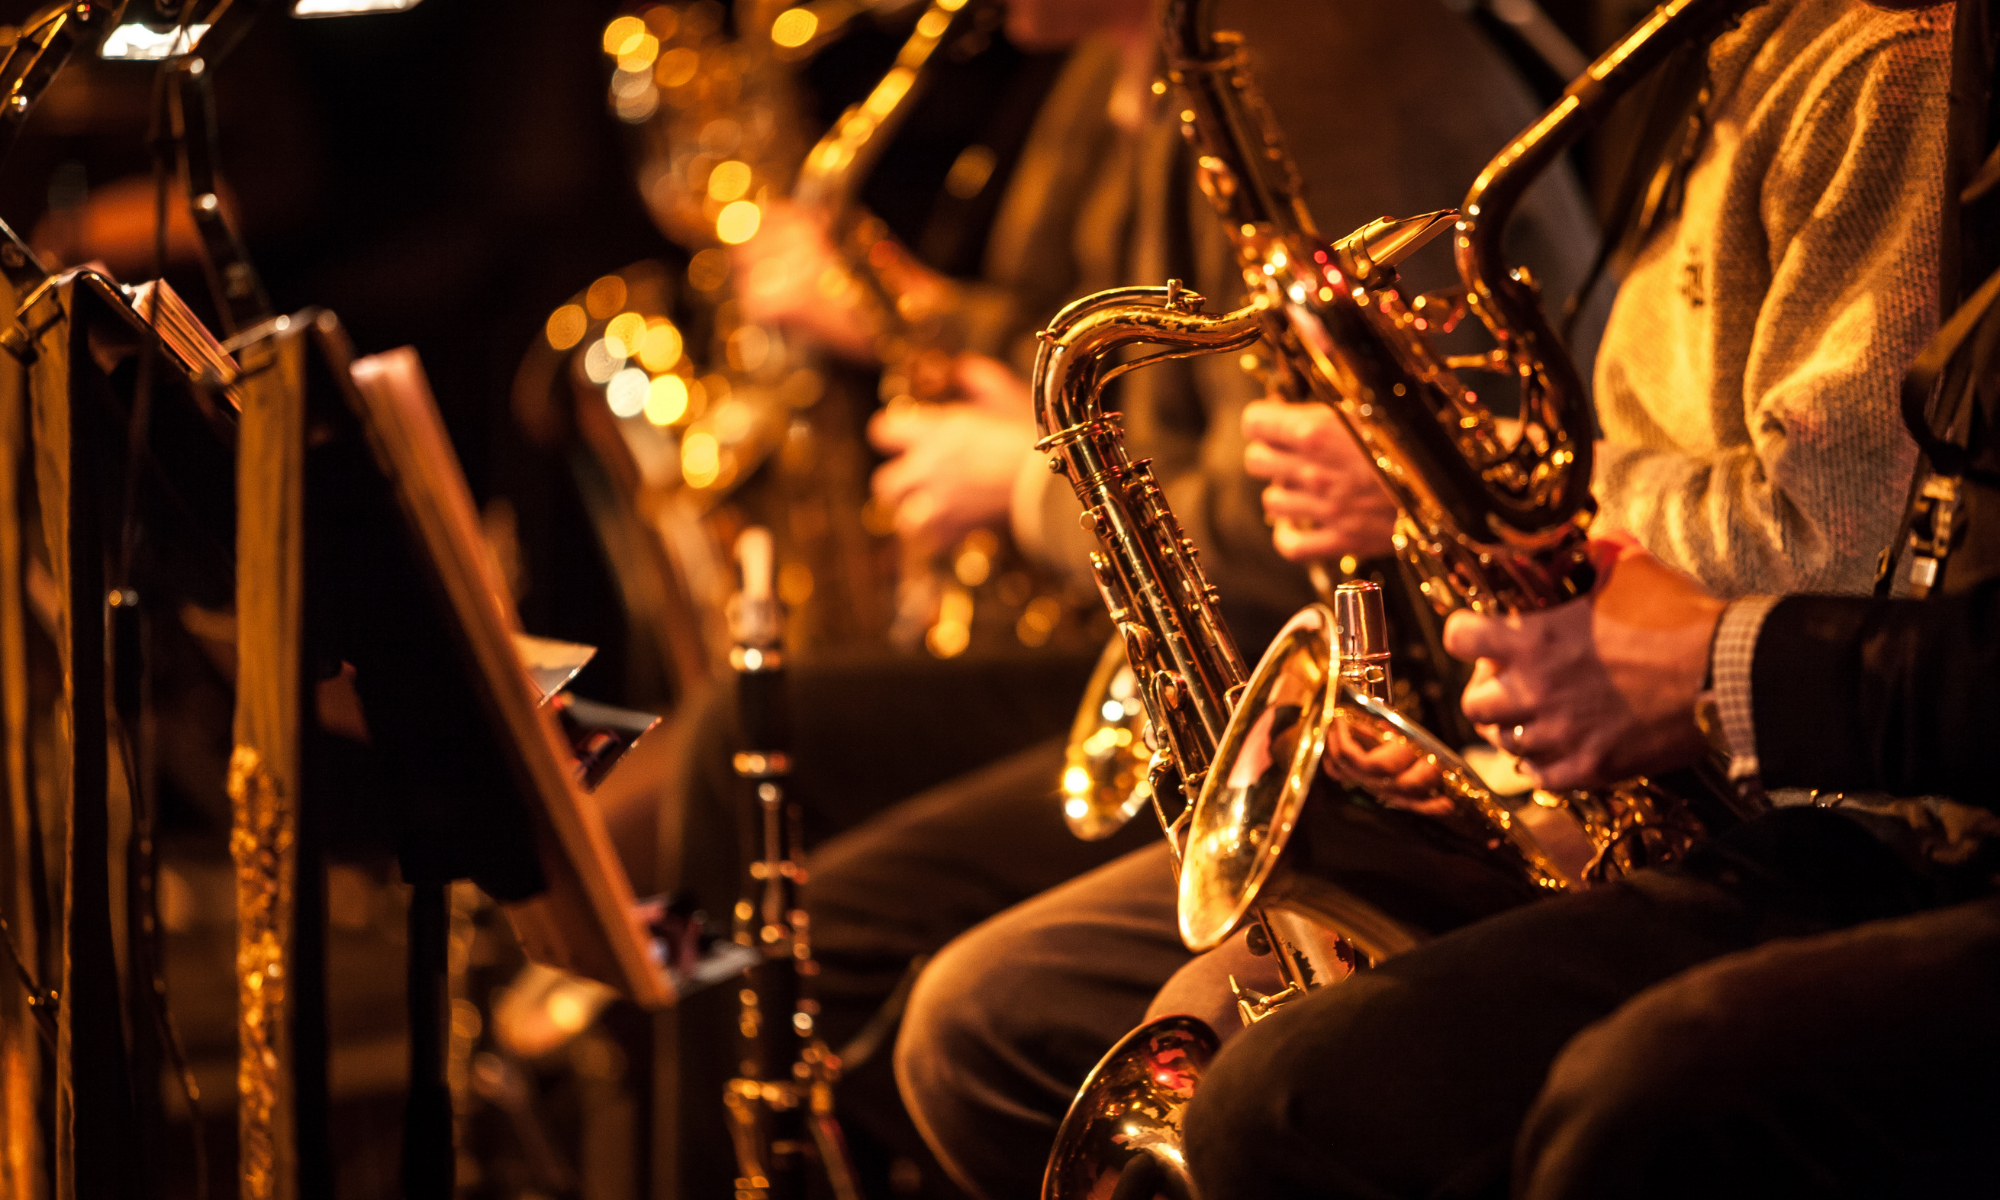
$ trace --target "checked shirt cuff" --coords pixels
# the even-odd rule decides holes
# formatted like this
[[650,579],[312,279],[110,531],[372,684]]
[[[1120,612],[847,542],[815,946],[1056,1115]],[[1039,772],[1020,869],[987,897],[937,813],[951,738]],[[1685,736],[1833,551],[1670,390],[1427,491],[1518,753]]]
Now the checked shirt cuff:
[[1752,692],[1752,668],[1758,636],[1765,618],[1782,597],[1753,595],[1730,603],[1719,620],[1710,651],[1710,672],[1717,715],[1730,753],[1729,778],[1737,784],[1753,783],[1759,775]]

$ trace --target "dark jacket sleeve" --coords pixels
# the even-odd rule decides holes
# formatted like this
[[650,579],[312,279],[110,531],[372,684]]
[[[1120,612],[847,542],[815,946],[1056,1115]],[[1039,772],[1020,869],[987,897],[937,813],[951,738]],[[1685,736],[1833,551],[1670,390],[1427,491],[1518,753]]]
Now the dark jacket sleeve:
[[1880,791],[1898,795],[1943,795],[1993,808],[2000,800],[1991,751],[2000,738],[2000,581],[1990,582],[1969,593],[1917,601],[1814,596],[1787,598],[1772,609],[1761,629],[1751,670],[1758,760],[1766,786]]

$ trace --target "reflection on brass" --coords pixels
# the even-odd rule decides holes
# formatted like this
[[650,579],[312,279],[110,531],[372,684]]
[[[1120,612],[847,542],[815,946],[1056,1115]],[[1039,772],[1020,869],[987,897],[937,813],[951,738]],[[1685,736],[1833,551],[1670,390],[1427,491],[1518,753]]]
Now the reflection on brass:
[[[24,963],[38,963],[38,928],[33,919],[32,823],[28,760],[29,714],[24,595],[18,582],[24,578],[21,496],[17,454],[0,454],[0,719],[4,719],[4,814],[0,816],[0,922],[4,922]],[[44,1194],[41,1132],[38,1117],[42,1052],[27,991],[0,973],[0,1194],[32,1200]],[[24,375],[17,361],[0,357],[0,446],[19,447],[25,435]],[[13,309],[11,290],[0,294],[6,311]]]
[[234,865],[237,915],[238,1097],[239,1168],[242,1200],[291,1200],[298,1192],[291,1032],[289,1023],[298,804],[301,669],[303,626],[304,330],[284,330],[244,348],[238,447],[236,636],[238,661],[234,739],[227,784],[232,806],[230,853]]
[[[1706,33],[1743,6],[1743,0],[1673,0],[1599,59],[1548,115],[1506,147],[1477,178],[1457,213],[1375,222],[1330,245],[1315,230],[1274,120],[1255,89],[1238,35],[1212,30],[1205,0],[1173,0],[1167,13],[1169,59],[1207,194],[1235,244],[1246,281],[1272,318],[1267,335],[1301,394],[1335,406],[1400,505],[1395,542],[1440,614],[1462,607],[1501,613],[1542,609],[1585,594],[1595,582],[1588,549],[1592,428],[1588,397],[1525,272],[1506,270],[1500,238],[1521,194],[1600,112],[1674,48]],[[1292,641],[1274,645],[1237,712],[1196,806],[1181,893],[1182,934],[1196,950],[1218,944],[1264,900],[1291,903],[1332,920],[1376,957],[1478,912],[1472,894],[1504,902],[1510,875],[1533,893],[1590,882],[1678,856],[1703,829],[1687,806],[1641,780],[1604,793],[1545,796],[1526,806],[1503,804],[1455,754],[1385,704],[1343,684],[1332,612],[1319,616],[1313,645],[1295,618]],[[1396,291],[1395,263],[1451,223],[1465,304],[1499,344],[1484,360],[1518,379],[1519,434],[1512,434],[1430,343],[1431,320]],[[1315,846],[1313,876],[1277,867],[1296,825],[1307,820],[1361,843],[1366,828],[1483,862],[1495,878],[1456,891],[1457,905],[1409,898],[1404,877]],[[1270,752],[1268,729],[1287,710],[1315,719],[1336,787],[1318,787],[1321,746],[1306,745],[1282,780],[1234,755]],[[1309,808],[1307,794],[1325,792],[1327,803]]]
[[1122,1039],[1093,1070],[1077,1094],[1057,1135],[1057,1149],[1048,1162],[1041,1193],[1044,1200],[1072,1197],[1192,1197],[1192,1185],[1183,1155],[1185,1110],[1202,1075],[1219,1049],[1219,1040],[1207,1024],[1191,1016],[1173,1015],[1145,1024]]
[[1090,680],[1070,732],[1060,784],[1064,818],[1073,834],[1088,841],[1110,837],[1148,804],[1151,794],[1149,772],[1154,752],[1148,740],[1145,707],[1139,693],[1138,676],[1127,661],[1123,641],[1115,637],[1107,645]]
[[264,1200],[291,1195],[292,1141],[284,1121],[290,1104],[287,947],[291,932],[296,815],[292,797],[285,796],[255,749],[239,744],[230,761],[228,789],[235,814],[230,843],[236,878],[239,1059],[237,1073],[241,1179],[243,1200]]
[[[1067,477],[1085,508],[1083,519],[1103,547],[1091,555],[1093,572],[1120,639],[1154,738],[1168,752],[1186,793],[1196,792],[1248,671],[1218,611],[1217,597],[1145,460],[1132,462],[1123,443],[1121,414],[1105,412],[1100,392],[1113,378],[1151,362],[1245,349],[1261,336],[1264,301],[1219,317],[1202,313],[1203,297],[1182,291],[1177,280],[1164,289],[1133,287],[1103,292],[1068,305],[1044,332],[1033,379],[1041,450],[1050,454],[1052,468]],[[1162,347],[1147,357],[1122,357],[1126,350],[1144,346]],[[1079,713],[1078,730],[1095,723],[1091,713]],[[1169,828],[1169,839],[1178,846],[1178,829]]]
[[[1340,413],[1400,506],[1396,543],[1438,611],[1532,612],[1584,594],[1594,583],[1588,548],[1591,429],[1588,395],[1542,311],[1530,276],[1504,268],[1500,237],[1519,197],[1591,121],[1674,48],[1706,37],[1749,0],[1671,0],[1591,66],[1548,115],[1516,139],[1482,172],[1458,212],[1377,221],[1330,245],[1316,231],[1274,117],[1253,85],[1239,35],[1212,30],[1213,0],[1166,0],[1163,41],[1203,187],[1235,248],[1251,300],[1239,311],[1211,317],[1179,289],[1116,288],[1071,304],[1046,330],[1034,380],[1044,447],[1074,487],[1103,549],[1092,560],[1157,736],[1197,803],[1167,831],[1178,851],[1182,936],[1194,950],[1208,950],[1245,924],[1285,953],[1273,930],[1290,916],[1326,924],[1375,960],[1504,907],[1680,855],[1703,831],[1691,810],[1642,781],[1606,793],[1536,796],[1512,805],[1495,795],[1457,754],[1392,706],[1378,606],[1356,591],[1296,614],[1248,679],[1185,538],[1143,464],[1132,464],[1097,394],[1115,375],[1160,359],[1245,350],[1262,339],[1293,399],[1327,402]],[[1431,304],[1421,314],[1396,291],[1395,263],[1450,225],[1467,304],[1500,345],[1484,359],[1520,381],[1520,434],[1512,436],[1430,345]],[[1076,1141],[1118,1097],[1081,1095],[1062,1132],[1045,1183],[1044,1198],[1104,1194],[1129,1154],[1114,1138],[1091,1157]],[[1168,1134],[1142,1171],[1179,1156],[1179,1139]],[[1120,1194],[1153,1194],[1152,1181],[1132,1181]],[[1268,998],[1253,997],[1244,1015],[1268,1012]],[[1123,353],[1139,346],[1163,347],[1147,358]],[[1057,1168],[1081,1155],[1081,1175]]]

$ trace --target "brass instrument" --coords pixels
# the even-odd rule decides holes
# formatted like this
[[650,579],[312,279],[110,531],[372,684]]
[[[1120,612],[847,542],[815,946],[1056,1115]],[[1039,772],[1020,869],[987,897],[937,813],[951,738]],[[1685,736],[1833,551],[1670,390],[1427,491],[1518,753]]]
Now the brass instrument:
[[[1532,277],[1504,266],[1500,237],[1521,195],[1603,111],[1678,45],[1709,38],[1750,0],[1670,0],[1593,63],[1550,111],[1496,156],[1471,187],[1452,228],[1465,302],[1498,343],[1489,355],[1447,360],[1428,341],[1439,298],[1406,303],[1373,243],[1386,235],[1420,239],[1442,221],[1378,222],[1332,246],[1316,239],[1274,123],[1256,95],[1238,40],[1209,29],[1207,4],[1176,0],[1167,7],[1169,59],[1191,116],[1206,191],[1234,232],[1247,282],[1283,320],[1272,339],[1298,379],[1339,411],[1400,505],[1396,543],[1434,607],[1506,613],[1548,607],[1588,593],[1596,578],[1589,554],[1591,419],[1588,397],[1564,348],[1542,313]],[[1451,750],[1384,703],[1342,683],[1327,641],[1306,636],[1296,622],[1268,652],[1258,674],[1274,687],[1317,661],[1327,735],[1301,744],[1286,773],[1238,770],[1243,754],[1264,755],[1270,692],[1252,686],[1235,713],[1191,818],[1180,905],[1183,937],[1196,950],[1216,946],[1260,904],[1296,908],[1341,930],[1374,959],[1395,953],[1492,907],[1610,878],[1675,857],[1731,809],[1680,799],[1638,779],[1605,792],[1534,793],[1523,802],[1498,796]],[[1514,376],[1520,391],[1518,432],[1512,434],[1458,372],[1472,366]],[[1388,779],[1376,763],[1399,750],[1427,777]],[[1294,835],[1312,843],[1310,873],[1279,864]],[[1307,810],[1323,751],[1327,773],[1343,784]]]
[[[1544,318],[1528,272],[1504,270],[1499,237],[1524,190],[1584,128],[1676,46],[1707,37],[1756,0],[1670,0],[1590,66],[1548,113],[1491,161],[1458,212],[1375,222],[1333,245],[1318,236],[1275,122],[1254,87],[1238,36],[1210,29],[1210,0],[1167,0],[1164,39],[1204,187],[1236,246],[1251,300],[1235,312],[1210,317],[1178,289],[1113,289],[1070,305],[1050,327],[1035,379],[1050,465],[1070,478],[1105,549],[1092,559],[1166,760],[1154,774],[1155,800],[1174,772],[1196,803],[1168,826],[1178,865],[1182,937],[1196,951],[1212,949],[1247,922],[1324,925],[1377,962],[1476,917],[1680,855],[1712,820],[1744,815],[1726,807],[1702,811],[1639,780],[1609,791],[1501,797],[1455,752],[1394,708],[1370,667],[1381,647],[1379,618],[1358,607],[1309,606],[1290,621],[1247,680],[1199,567],[1143,463],[1132,464],[1095,394],[1111,377],[1149,362],[1270,342],[1288,390],[1335,406],[1400,504],[1396,543],[1436,609],[1512,612],[1556,605],[1590,591],[1590,411],[1574,366]],[[1137,1030],[1095,1069],[1062,1125],[1043,1196],[1188,1194],[1177,1127],[1200,1063],[1147,1082],[1132,1065],[1156,1054],[1163,1022]],[[1396,289],[1395,262],[1451,226],[1467,305],[1499,343],[1489,355],[1447,360],[1426,336],[1462,298],[1444,294],[1406,302]],[[1516,436],[1456,373],[1476,366],[1514,375],[1522,395]],[[1167,348],[1152,357],[1107,366],[1112,354],[1146,342]],[[1283,858],[1293,840],[1307,844],[1309,869]],[[1136,1114],[1142,1132],[1123,1139],[1115,1131]]]
[[[1123,443],[1121,414],[1102,408],[1102,388],[1123,373],[1160,361],[1243,349],[1263,337],[1268,302],[1263,296],[1224,316],[1203,314],[1204,300],[1174,282],[1165,288],[1131,287],[1099,293],[1065,307],[1044,333],[1034,372],[1037,418],[1052,468],[1069,479],[1103,548],[1090,556],[1093,573],[1112,620],[1157,752],[1145,787],[1179,865],[1190,809],[1170,816],[1165,798],[1201,792],[1233,710],[1252,679],[1217,609],[1217,596],[1146,461],[1131,461]],[[1161,1146],[1175,1145],[1179,1110],[1186,1100],[1152,1090],[1130,1059],[1196,1050],[1177,1030],[1147,1026],[1134,1033],[1095,1068],[1060,1129],[1044,1185],[1044,1200],[1099,1194],[1099,1185],[1122,1170],[1159,1171],[1185,1196],[1185,1170],[1175,1153],[1144,1153],[1121,1132],[1128,1117],[1145,1112]],[[1276,954],[1288,996],[1346,972],[1346,953],[1337,940],[1279,912],[1259,924]],[[1139,345],[1159,348],[1146,357],[1120,357]],[[1178,1080],[1206,1062],[1189,1057],[1190,1071],[1168,1073]],[[1250,1000],[1255,1012],[1268,1011],[1272,998]],[[1112,1110],[1100,1107],[1097,1096],[1118,1095]],[[1118,664],[1108,650],[1099,675]]]
[[1017,627],[1028,644],[1045,642],[1063,610],[1007,559],[1001,537],[979,530],[955,550],[944,573],[927,561],[901,564],[867,500],[870,452],[857,435],[868,402],[820,356],[801,352],[779,331],[743,322],[726,292],[732,268],[727,247],[752,237],[773,197],[783,195],[824,217],[843,266],[810,285],[861,313],[884,367],[879,396],[890,403],[940,393],[955,349],[949,292],[911,286],[892,270],[902,253],[881,221],[856,207],[859,189],[918,100],[938,54],[986,27],[996,12],[989,0],[930,0],[885,76],[802,154],[794,152],[800,117],[788,84],[793,63],[825,40],[831,22],[855,15],[823,5],[788,8],[761,0],[739,0],[734,40],[723,36],[714,3],[654,7],[611,23],[604,46],[620,65],[612,84],[614,109],[643,130],[641,185],[661,226],[696,252],[685,274],[693,319],[674,319],[674,280],[639,267],[606,277],[552,316],[547,341],[558,352],[576,351],[571,380],[584,394],[599,391],[615,419],[605,422],[601,406],[580,424],[628,479],[642,518],[659,530],[678,575],[718,655],[727,642],[719,610],[727,595],[726,545],[746,523],[764,522],[780,537],[790,637],[797,647],[888,638],[949,656],[969,643],[973,594],[984,585],[1009,609],[1027,604]]
[[[881,370],[877,399],[887,405],[938,401],[949,391],[953,361],[964,341],[949,319],[956,302],[951,289],[911,284],[897,269],[906,255],[881,220],[857,208],[858,190],[915,103],[927,64],[949,43],[980,27],[996,10],[991,0],[931,0],[890,69],[863,100],[849,107],[806,157],[793,190],[793,201],[823,214],[847,269],[841,278],[820,281],[821,291],[858,308],[868,325]],[[1008,621],[1024,644],[1038,645],[1047,640],[1063,612],[1059,597],[1037,587],[1004,535],[977,529],[939,556],[915,547],[901,547],[889,640],[900,647],[921,644],[937,657],[955,657],[970,645],[979,595],[985,591],[1019,619]],[[893,515],[875,511],[872,503],[863,518],[880,531],[892,529]],[[1010,574],[1013,588],[998,583]]]

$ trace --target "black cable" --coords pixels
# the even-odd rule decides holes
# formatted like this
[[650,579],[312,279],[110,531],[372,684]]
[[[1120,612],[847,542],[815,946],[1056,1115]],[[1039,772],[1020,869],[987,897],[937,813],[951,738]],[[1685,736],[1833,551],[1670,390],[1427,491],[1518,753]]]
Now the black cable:
[[[135,951],[134,975],[143,979],[150,1011],[185,1102],[192,1144],[196,1196],[207,1197],[209,1185],[205,1130],[199,1093],[182,1040],[171,1013],[164,976],[157,894],[157,860],[151,788],[140,770],[132,731],[123,712],[117,714],[115,734],[133,819],[130,869],[141,920],[131,934]],[[167,201],[171,184],[164,132],[172,58],[155,72],[148,140],[153,153],[154,195],[154,274],[156,285],[137,364],[133,400],[128,416],[119,549],[113,590],[133,605],[139,599],[130,586],[142,528],[138,510],[142,476],[150,457],[150,421],[160,344],[160,286],[165,278],[167,255]],[[151,667],[141,639],[134,638],[138,694],[134,714],[142,713]],[[183,11],[177,36],[184,36],[189,12]],[[135,608],[130,620],[139,620],[141,611]]]

